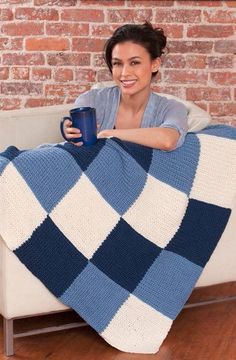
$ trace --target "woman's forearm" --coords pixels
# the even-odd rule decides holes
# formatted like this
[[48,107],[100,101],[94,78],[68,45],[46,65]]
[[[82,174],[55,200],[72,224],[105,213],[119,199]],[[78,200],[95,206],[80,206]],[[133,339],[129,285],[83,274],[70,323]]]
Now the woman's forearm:
[[177,129],[156,127],[157,128],[148,128],[126,129],[109,129],[99,132],[98,138],[104,138],[112,136],[119,138],[122,140],[133,142],[142,145],[157,149],[169,151],[175,149],[180,135]]

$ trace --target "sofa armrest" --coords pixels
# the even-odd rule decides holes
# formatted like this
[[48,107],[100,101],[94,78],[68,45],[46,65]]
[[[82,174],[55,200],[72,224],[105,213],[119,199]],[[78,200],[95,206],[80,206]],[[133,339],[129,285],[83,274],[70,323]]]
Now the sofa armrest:
[[60,133],[60,128],[59,124],[62,117],[68,115],[69,110],[73,107],[73,104],[68,104],[64,105],[59,105],[43,107],[31,108],[8,111],[0,111],[0,152],[10,145],[14,145],[19,148],[22,149],[32,148],[44,143],[55,143],[64,141]]

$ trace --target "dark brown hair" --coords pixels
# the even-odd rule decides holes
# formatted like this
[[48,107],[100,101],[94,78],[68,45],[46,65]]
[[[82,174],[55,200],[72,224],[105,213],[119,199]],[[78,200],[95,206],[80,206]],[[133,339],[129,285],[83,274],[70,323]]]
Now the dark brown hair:
[[[127,24],[120,27],[116,29],[112,36],[106,41],[104,49],[104,58],[107,65],[111,73],[112,71],[112,52],[114,47],[119,43],[130,41],[134,43],[138,44],[142,46],[146,49],[149,54],[151,59],[153,60],[162,55],[166,46],[166,37],[162,28],[154,28],[150,23],[146,21],[143,25],[131,24]],[[153,73],[153,77],[159,72],[157,71]]]

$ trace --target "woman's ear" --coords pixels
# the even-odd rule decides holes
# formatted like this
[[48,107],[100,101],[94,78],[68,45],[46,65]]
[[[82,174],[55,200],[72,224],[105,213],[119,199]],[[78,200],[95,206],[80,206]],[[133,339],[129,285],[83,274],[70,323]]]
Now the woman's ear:
[[159,70],[161,63],[161,61],[159,57],[153,60],[152,61],[152,72],[157,72]]

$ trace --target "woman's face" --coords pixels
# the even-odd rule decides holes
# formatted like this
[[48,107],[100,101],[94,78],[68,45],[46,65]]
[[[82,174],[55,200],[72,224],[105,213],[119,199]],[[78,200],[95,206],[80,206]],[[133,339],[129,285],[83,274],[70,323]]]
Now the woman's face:
[[114,46],[112,53],[112,73],[113,79],[120,88],[122,93],[122,94],[133,95],[139,93],[143,91],[149,91],[152,77],[152,73],[158,70],[160,65],[160,59],[158,58],[152,60],[149,53],[143,46],[134,43],[130,41],[126,41],[128,42],[120,43]]

